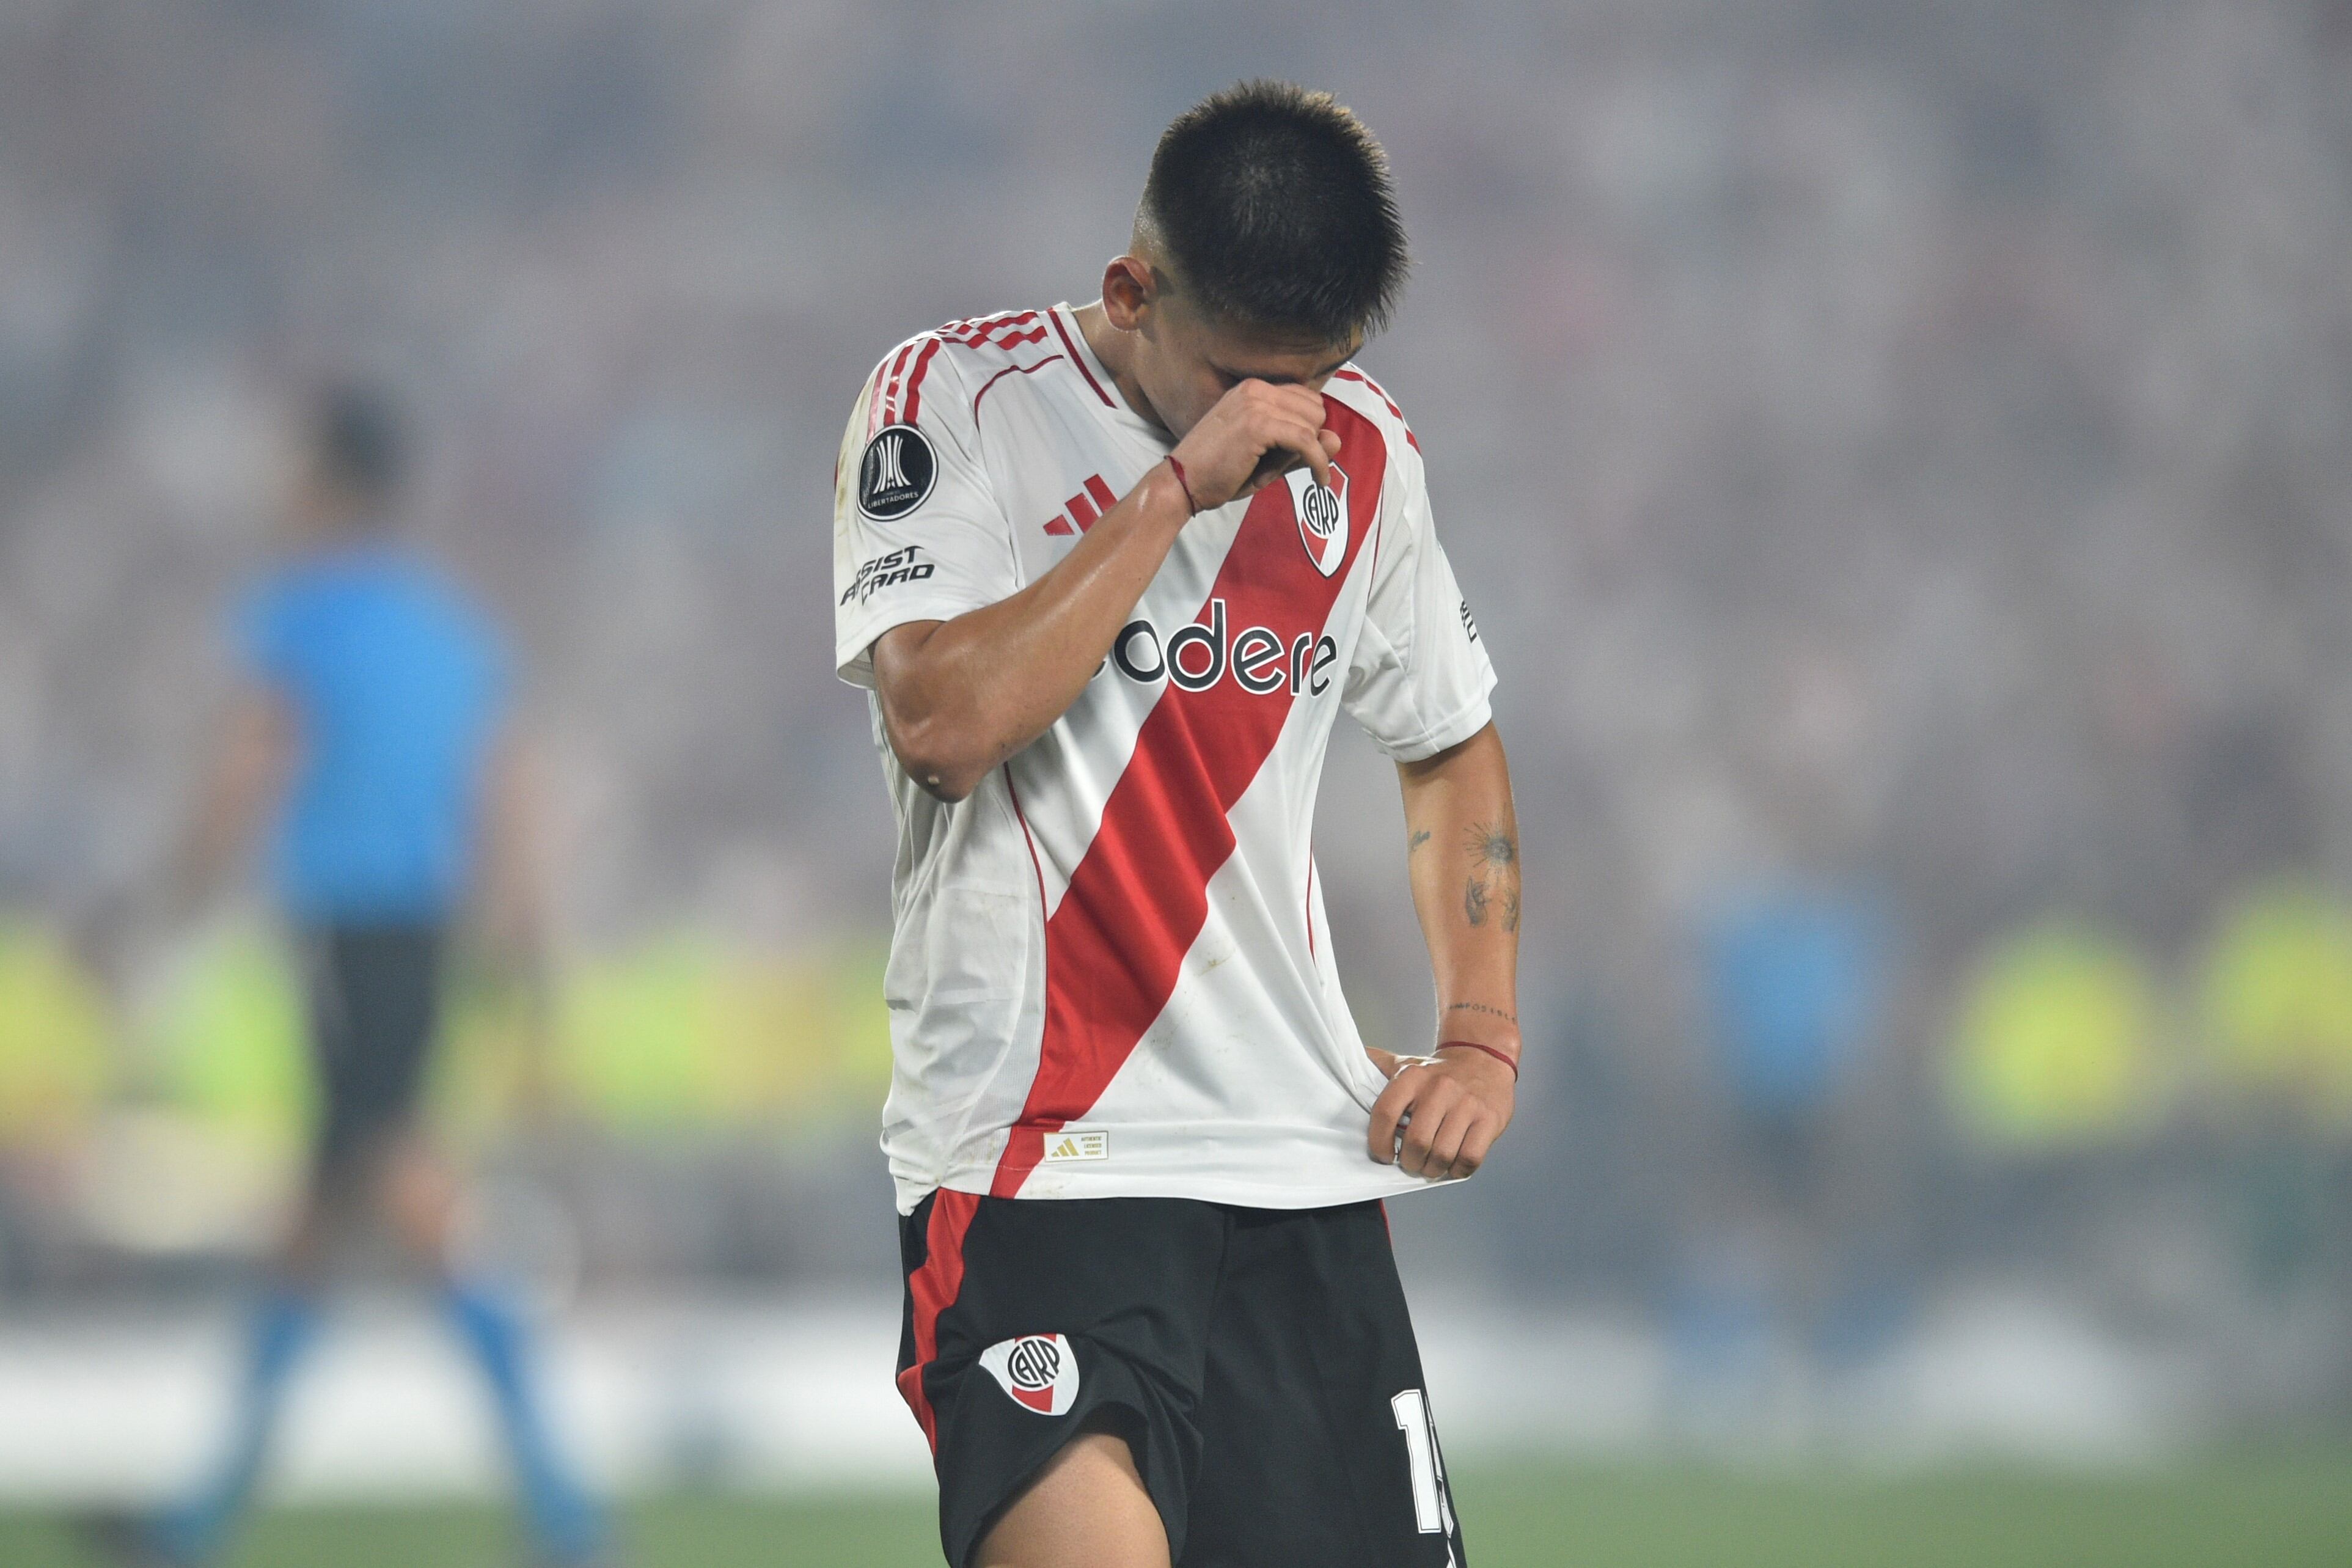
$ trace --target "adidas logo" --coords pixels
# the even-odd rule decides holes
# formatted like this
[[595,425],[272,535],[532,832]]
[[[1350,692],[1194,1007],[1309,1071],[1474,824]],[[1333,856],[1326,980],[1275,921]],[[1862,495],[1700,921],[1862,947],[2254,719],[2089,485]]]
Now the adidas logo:
[[1049,1141],[1044,1155],[1045,1162],[1049,1163],[1079,1161],[1097,1161],[1108,1159],[1108,1135],[1106,1131],[1066,1130]]
[[1080,493],[1070,498],[1066,503],[1066,512],[1052,519],[1044,525],[1044,532],[1055,536],[1083,535],[1099,517],[1116,504],[1117,499],[1099,474],[1088,476]]

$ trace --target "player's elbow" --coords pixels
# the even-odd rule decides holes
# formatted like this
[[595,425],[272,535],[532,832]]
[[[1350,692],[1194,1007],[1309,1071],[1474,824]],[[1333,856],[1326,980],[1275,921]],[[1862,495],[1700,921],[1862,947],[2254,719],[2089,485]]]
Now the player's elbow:
[[893,752],[904,770],[916,784],[934,798],[951,804],[966,798],[976,789],[992,763],[967,725],[956,721],[951,716],[934,714],[911,721],[900,721],[886,712],[886,731]]
[[933,637],[940,623],[911,623],[886,633],[874,646],[876,685],[886,738],[900,766],[919,787],[937,799],[950,803],[968,798],[998,758],[989,749],[982,698],[960,673],[951,657],[944,658]]
[[964,770],[942,766],[925,771],[919,767],[909,766],[909,774],[925,793],[946,804],[955,804],[967,798],[977,787],[986,770]]

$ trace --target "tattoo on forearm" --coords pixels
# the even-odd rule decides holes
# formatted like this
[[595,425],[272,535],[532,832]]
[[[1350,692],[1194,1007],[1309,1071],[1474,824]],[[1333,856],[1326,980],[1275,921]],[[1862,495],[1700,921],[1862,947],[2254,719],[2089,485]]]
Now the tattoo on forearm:
[[1446,1011],[1465,1011],[1490,1016],[1516,1025],[1517,1021],[1515,1012],[1484,1004],[1472,1002],[1457,1002],[1447,1005]]
[[1515,867],[1517,852],[1515,831],[1504,822],[1475,825],[1466,831],[1467,847],[1475,865],[1502,868]]
[[1431,830],[1423,829],[1413,832],[1409,838],[1408,855],[1416,851],[1432,837]]
[[1519,920],[1519,879],[1516,829],[1507,819],[1474,825],[1465,831],[1465,843],[1473,868],[1465,889],[1464,908],[1468,923],[1474,927],[1485,926],[1491,914],[1505,931],[1517,932]]

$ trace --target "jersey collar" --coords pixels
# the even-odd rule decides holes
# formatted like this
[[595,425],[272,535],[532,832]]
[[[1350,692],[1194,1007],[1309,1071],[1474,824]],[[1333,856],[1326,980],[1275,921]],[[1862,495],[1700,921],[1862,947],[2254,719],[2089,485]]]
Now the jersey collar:
[[1088,382],[1107,417],[1143,435],[1163,449],[1172,446],[1165,431],[1133,409],[1128,403],[1107,366],[1093,351],[1075,317],[1074,309],[1066,302],[1051,307],[1048,312],[1069,353]]

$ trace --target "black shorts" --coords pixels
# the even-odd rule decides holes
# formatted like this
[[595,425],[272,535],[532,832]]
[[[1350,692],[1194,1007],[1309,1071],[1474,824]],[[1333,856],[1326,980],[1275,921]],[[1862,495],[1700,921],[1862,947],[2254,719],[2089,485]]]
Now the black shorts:
[[325,925],[302,933],[312,1046],[320,1104],[312,1169],[314,1191],[333,1191],[362,1173],[365,1160],[412,1120],[440,1011],[443,933],[437,923]]
[[946,1558],[963,1568],[999,1514],[1062,1447],[1083,1430],[1110,1430],[1128,1439],[1181,1568],[1444,1568],[1465,1561],[1383,1212],[1376,1202],[1305,1211],[1258,1210],[1182,1199],[1013,1200],[939,1191],[899,1222],[907,1291],[898,1384],[933,1445]]

